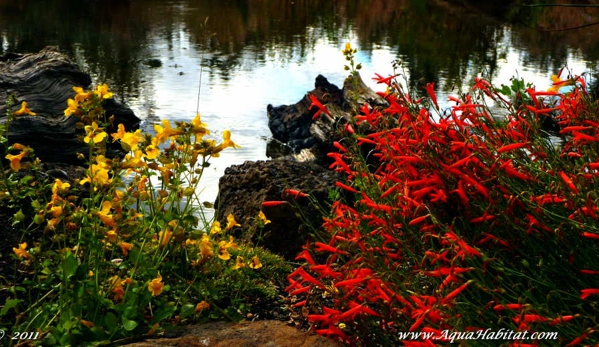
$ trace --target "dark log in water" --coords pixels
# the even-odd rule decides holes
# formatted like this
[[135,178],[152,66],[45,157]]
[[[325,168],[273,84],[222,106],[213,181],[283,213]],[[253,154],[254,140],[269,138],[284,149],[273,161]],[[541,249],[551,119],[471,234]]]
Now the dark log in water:
[[[82,132],[76,129],[77,117],[64,117],[64,110],[67,106],[67,100],[74,96],[73,86],[77,86],[88,89],[92,81],[88,74],[81,71],[77,65],[55,48],[47,47],[38,53],[26,54],[10,54],[0,57],[0,122],[6,122],[7,118],[6,102],[11,94],[19,104],[12,107],[12,111],[23,101],[27,102],[29,108],[38,115],[34,116],[19,116],[10,125],[8,137],[10,143],[19,143],[32,147],[37,155],[42,161],[80,164],[76,153],[88,153],[87,146],[76,138]],[[127,129],[133,129],[139,126],[140,121],[129,108],[109,98],[103,104],[107,116],[115,115],[115,124],[123,123]],[[117,129],[106,129],[107,133]],[[109,155],[117,152],[109,150]]]

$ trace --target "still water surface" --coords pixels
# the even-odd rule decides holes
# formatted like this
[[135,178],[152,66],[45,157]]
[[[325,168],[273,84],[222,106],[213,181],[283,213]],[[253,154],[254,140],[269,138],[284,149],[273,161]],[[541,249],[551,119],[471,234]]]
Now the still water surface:
[[227,151],[213,161],[205,180],[202,200],[213,201],[217,193],[217,182],[227,166],[250,160],[266,159],[266,144],[270,134],[265,106],[295,103],[312,87],[316,76],[322,74],[341,87],[345,75],[342,48],[347,41],[358,49],[357,61],[363,63],[362,76],[376,90],[382,89],[370,82],[375,72],[384,75],[392,73],[391,61],[402,60],[409,86],[418,90],[427,82],[435,82],[439,100],[465,89],[475,76],[487,76],[497,83],[509,84],[510,77],[519,76],[541,88],[549,88],[549,76],[566,65],[574,74],[595,70],[599,56],[596,29],[541,31],[559,29],[561,23],[596,20],[599,15],[586,9],[584,13],[567,10],[534,16],[536,22],[526,21],[525,26],[513,25],[483,15],[476,9],[451,6],[442,1],[411,1],[355,0],[322,2],[315,0],[169,0],[78,1],[70,0],[0,0],[0,53],[37,51],[47,45],[54,45],[77,61],[93,78],[95,83],[108,82],[117,98],[129,106],[143,121],[143,130],[153,131],[152,125],[162,119],[189,120],[195,115],[198,104],[202,119],[218,137],[224,129],[231,129],[233,139],[243,148]]

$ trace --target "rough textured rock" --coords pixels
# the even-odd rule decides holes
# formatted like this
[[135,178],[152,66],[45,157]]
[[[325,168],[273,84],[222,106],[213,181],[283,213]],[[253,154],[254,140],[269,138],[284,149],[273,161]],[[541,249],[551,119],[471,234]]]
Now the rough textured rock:
[[[90,76],[80,70],[78,66],[67,57],[54,48],[48,46],[38,53],[26,54],[8,54],[0,57],[0,122],[6,122],[6,101],[9,95],[13,95],[19,104],[23,101],[27,102],[30,109],[35,112],[38,116],[19,116],[11,123],[8,138],[11,143],[18,142],[33,147],[37,156],[43,161],[56,162],[79,163],[76,158],[76,152],[87,153],[87,148],[84,143],[77,141],[78,132],[75,126],[77,118],[73,117],[65,118],[63,112],[67,105],[66,100],[74,96],[73,86],[89,88],[91,81]],[[115,115],[115,124],[123,123],[127,129],[133,129],[138,126],[140,121],[130,109],[120,104],[113,99],[105,100],[103,105],[107,116]],[[106,131],[116,131],[115,127]]]
[[[255,224],[254,219],[261,209],[271,222],[265,226],[261,233],[257,232],[252,238],[258,245],[263,246],[289,259],[293,259],[304,243],[310,230],[304,223],[304,219],[314,226],[319,227],[322,223],[322,217],[317,206],[310,198],[304,197],[283,196],[284,189],[295,189],[310,195],[312,199],[321,203],[327,200],[329,190],[335,187],[335,182],[341,179],[339,175],[316,164],[308,162],[303,163],[280,159],[282,160],[247,162],[241,165],[234,165],[226,169],[225,174],[219,181],[219,195],[216,202],[217,212],[217,219],[224,223],[229,213],[233,214],[244,230],[252,229]],[[287,201],[277,206],[262,206],[263,201]]]
[[198,347],[340,347],[341,345],[329,339],[296,329],[278,321],[256,321],[254,322],[228,323],[223,322],[209,323],[187,327],[180,333],[182,337],[150,339],[140,342],[124,345],[128,347],[177,347],[181,346]]

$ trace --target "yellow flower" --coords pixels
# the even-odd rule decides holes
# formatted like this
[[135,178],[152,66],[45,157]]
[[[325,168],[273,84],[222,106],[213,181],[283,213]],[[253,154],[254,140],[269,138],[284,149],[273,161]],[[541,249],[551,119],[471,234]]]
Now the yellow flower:
[[222,231],[221,226],[219,221],[214,221],[212,225],[210,230],[210,234],[216,234],[221,232]]
[[27,151],[22,151],[21,153],[17,155],[8,154],[4,157],[9,160],[10,160],[10,166],[13,171],[18,172],[21,168],[21,160],[27,155]]
[[99,143],[103,141],[103,139],[107,137],[107,133],[103,131],[103,129],[99,127],[98,126],[96,122],[93,122],[92,125],[86,125],[84,128],[87,135],[84,138],[84,142],[87,143],[93,142],[94,143]]
[[56,226],[60,222],[60,218],[59,220],[58,216],[47,221],[47,224],[46,229],[49,230],[55,230]]
[[231,236],[229,241],[220,241],[219,244],[219,253],[218,257],[223,260],[229,260],[230,258],[230,254],[228,251],[229,248],[237,249],[238,247],[234,241],[233,242],[233,237]]
[[240,148],[242,147],[236,144],[232,141],[230,140],[231,136],[231,132],[229,130],[225,130],[224,132],[223,130],[223,146],[224,148],[231,147],[236,148]]
[[164,284],[162,282],[162,278],[160,274],[159,274],[157,278],[153,279],[148,285],[148,289],[152,294],[152,296],[156,296],[161,294],[164,288]]
[[29,115],[34,116],[37,114],[33,112],[27,107],[27,102],[23,101],[19,110],[14,112],[13,115],[15,116],[19,116],[25,114]]
[[20,246],[17,248],[13,248],[13,251],[19,259],[23,259],[24,258],[26,259],[30,257],[30,255],[27,251],[27,243],[25,242],[18,245]]
[[118,235],[116,231],[115,230],[111,230],[106,233],[106,238],[111,242],[116,242]]
[[102,221],[105,225],[113,228],[117,225],[115,221],[114,222],[113,215],[109,213],[112,207],[112,202],[110,201],[105,201],[102,203],[102,207],[101,209],[97,214],[97,215]]
[[344,55],[346,55],[352,53],[352,48],[350,43],[348,41],[345,45],[344,50],[342,51]]
[[61,216],[63,211],[63,210],[62,206],[52,206],[49,211],[49,212],[53,217],[57,218]]
[[154,235],[154,240],[160,242],[160,246],[163,247],[169,242],[172,237],[173,233],[171,230],[167,229],[163,231],[159,231],[158,236]]
[[107,84],[101,84],[100,86],[99,84],[94,92],[100,99],[107,99],[112,97],[113,95],[113,93],[109,92]]
[[75,113],[75,115],[78,111],[79,103],[73,99],[68,98],[67,103],[68,107],[64,110],[64,115],[68,117],[69,116]]
[[550,77],[552,81],[552,86],[546,91],[553,92],[559,92],[560,88],[564,87],[565,86],[570,86],[575,84],[576,78],[566,79],[568,80],[562,80],[559,75],[553,75]]
[[145,149],[146,152],[145,155],[146,158],[151,160],[156,158],[158,157],[160,153],[160,149],[156,146],[152,144],[150,145],[148,145]]
[[156,136],[155,137],[158,144],[165,142],[169,137],[180,135],[184,133],[181,129],[172,129],[171,126],[170,121],[166,119],[165,119],[163,120],[162,121],[162,126],[156,124],[155,123],[154,128],[156,132]]
[[211,258],[214,254],[214,252],[212,248],[212,244],[208,235],[204,234],[203,235],[201,241],[199,242],[200,254],[202,258],[202,259],[206,259]]
[[118,243],[119,248],[120,247],[123,254],[123,255],[127,256],[129,251],[133,248],[133,244],[126,242],[122,241]]
[[56,195],[67,190],[69,187],[70,189],[70,183],[64,183],[59,179],[55,179],[55,181],[52,187],[52,192],[55,196]]
[[135,151],[138,147],[139,143],[142,139],[141,129],[137,129],[134,133],[126,132],[123,124],[119,124],[117,133],[112,134],[113,142],[120,139],[121,145],[125,151]]
[[244,261],[244,258],[240,256],[237,256],[236,260],[236,264],[233,267],[234,270],[236,270],[240,268],[246,267],[246,265]]
[[207,134],[210,134],[209,130],[205,128],[208,126],[206,124],[201,122],[200,116],[199,112],[192,120],[191,123],[192,125],[191,132],[197,135],[200,137]]
[[205,309],[209,309],[210,308],[210,304],[209,304],[205,301],[203,301],[197,304],[195,309],[195,313],[199,313]]
[[225,230],[229,230],[236,226],[242,226],[236,222],[234,216],[231,214],[230,213],[227,217],[227,225],[225,229]]
[[258,257],[259,256],[254,256],[249,264],[249,267],[253,269],[258,269],[262,267],[263,266],[260,261]]
[[260,210],[258,215],[258,219],[263,222],[263,226],[264,225],[271,223],[271,221],[267,219],[265,215],[262,210]]
[[75,100],[77,103],[81,103],[86,101],[91,97],[92,93],[90,92],[86,92],[80,87],[75,86],[71,89],[77,93],[75,96]]
[[97,163],[92,165],[89,175],[83,179],[78,184],[83,185],[86,183],[91,183],[95,186],[101,186],[112,183],[108,173],[111,166],[110,160],[101,155],[97,155],[95,159]]

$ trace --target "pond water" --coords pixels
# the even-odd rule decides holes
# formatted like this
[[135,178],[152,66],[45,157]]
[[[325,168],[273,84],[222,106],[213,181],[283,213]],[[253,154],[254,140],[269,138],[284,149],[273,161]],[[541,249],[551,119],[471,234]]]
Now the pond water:
[[[381,90],[370,81],[375,72],[384,75],[392,73],[391,61],[401,60],[409,86],[420,91],[426,82],[434,82],[440,101],[450,94],[465,90],[475,76],[486,76],[496,83],[508,84],[511,77],[519,75],[542,89],[550,86],[550,76],[566,65],[575,74],[595,70],[599,56],[598,33],[594,26],[585,26],[599,18],[594,9],[546,8],[544,12],[510,17],[521,26],[483,15],[480,9],[454,6],[440,0],[422,1],[349,0],[324,2],[317,0],[106,0],[102,1],[68,0],[0,0],[0,53],[37,51],[48,45],[54,45],[77,61],[93,78],[95,83],[108,83],[118,99],[130,107],[143,121],[143,130],[152,131],[152,125],[162,119],[190,120],[198,107],[204,121],[217,136],[225,129],[231,130],[234,140],[242,148],[227,151],[214,160],[205,178],[202,200],[215,201],[218,180],[227,166],[250,160],[266,159],[266,145],[270,135],[265,106],[296,103],[313,86],[315,77],[320,73],[340,87],[346,75],[342,50],[346,41],[359,50],[357,60],[363,64],[362,76],[375,90]],[[505,6],[502,13],[508,15],[514,10]],[[576,30],[561,30],[576,26],[584,27]]]

